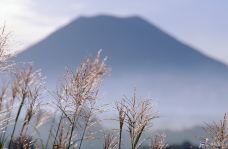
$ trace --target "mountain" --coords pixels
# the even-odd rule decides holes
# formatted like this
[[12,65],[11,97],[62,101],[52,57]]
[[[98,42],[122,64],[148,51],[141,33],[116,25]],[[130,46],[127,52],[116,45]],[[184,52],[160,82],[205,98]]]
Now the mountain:
[[72,22],[49,36],[45,39],[33,46],[19,56],[24,60],[30,60],[35,62],[38,66],[47,68],[49,71],[51,66],[52,66],[51,70],[57,70],[61,67],[55,63],[61,61],[61,66],[65,66],[71,64],[78,64],[85,55],[92,54],[94,55],[99,49],[103,49],[105,55],[110,58],[109,62],[113,69],[130,66],[133,70],[135,66],[146,67],[150,66],[162,70],[165,68],[170,69],[176,68],[183,71],[183,69],[188,70],[191,68],[198,69],[207,69],[213,67],[219,69],[226,66],[200,53],[194,49],[182,43],[165,33],[155,26],[144,20],[138,17],[121,18],[106,16],[98,16],[96,17],[82,17]]
[[112,70],[110,75],[104,83],[101,92],[102,103],[111,103],[115,100],[121,98],[123,94],[131,95],[131,91],[136,87],[140,96],[150,96],[159,104],[157,109],[160,113],[161,117],[158,121],[157,127],[174,128],[190,127],[212,119],[216,120],[220,116],[227,110],[228,98],[228,94],[227,90],[228,84],[228,67],[224,64],[203,54],[197,50],[181,42],[152,24],[139,17],[128,17],[124,18],[103,15],[92,17],[81,17],[73,21],[24,51],[17,56],[17,61],[33,61],[35,66],[42,69],[49,79],[49,86],[55,87],[55,83],[64,71],[65,66],[76,68],[82,62],[83,58],[89,55],[95,55],[99,49],[103,49],[102,54],[108,57],[108,63]]

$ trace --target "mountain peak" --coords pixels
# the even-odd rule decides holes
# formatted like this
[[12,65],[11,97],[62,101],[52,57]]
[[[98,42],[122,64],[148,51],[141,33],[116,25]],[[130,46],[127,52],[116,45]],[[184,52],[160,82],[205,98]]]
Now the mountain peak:
[[[105,55],[110,56],[110,63],[114,69],[121,62],[123,67],[133,68],[134,67],[153,67],[157,69],[169,69],[190,70],[191,67],[200,70],[204,69],[207,71],[210,66],[218,67],[218,69],[226,67],[225,65],[204,55],[196,50],[182,43],[145,20],[137,16],[125,17],[119,17],[103,15],[87,17],[80,17],[57,31],[19,55],[19,58],[31,60],[41,66],[39,63],[50,63],[49,56],[45,53],[56,53],[53,56],[53,66],[56,60],[57,62],[60,56],[63,58],[63,65],[67,65],[77,63],[86,55],[95,54],[98,49],[103,49]],[[56,66],[51,67],[55,69]]]
[[95,16],[81,16],[74,20],[83,20],[90,19],[88,20],[95,19],[95,20],[98,19],[105,20],[110,19],[115,20],[113,19],[117,20],[121,20],[119,19],[126,20],[135,20],[148,22],[141,17],[139,16],[126,16],[128,17],[120,16],[105,15],[97,15]]

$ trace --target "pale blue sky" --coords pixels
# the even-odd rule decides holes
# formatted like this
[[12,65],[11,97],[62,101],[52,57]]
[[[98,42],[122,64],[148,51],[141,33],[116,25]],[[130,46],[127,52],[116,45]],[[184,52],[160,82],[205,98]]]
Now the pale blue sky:
[[5,22],[8,28],[12,33],[13,37],[12,47],[16,49],[23,49],[28,46],[41,39],[60,27],[74,19],[82,15],[87,15],[108,14],[120,16],[138,15],[144,18],[181,40],[197,48],[203,52],[228,63],[228,0],[148,0],[0,0],[0,23]]

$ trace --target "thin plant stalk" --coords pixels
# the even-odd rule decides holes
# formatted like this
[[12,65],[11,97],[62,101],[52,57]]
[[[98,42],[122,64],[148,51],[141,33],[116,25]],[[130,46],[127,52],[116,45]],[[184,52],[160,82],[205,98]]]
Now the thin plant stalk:
[[75,127],[77,120],[78,122],[79,117],[79,113],[82,112],[78,110],[82,110],[81,109],[77,107],[76,112],[75,112],[73,121],[71,123],[70,135],[68,145],[67,149],[68,148],[69,149],[71,147],[71,143],[74,131],[76,126]]
[[208,134],[207,139],[209,138],[208,143],[202,146],[210,149],[211,148],[215,149],[213,148],[227,149],[228,147],[228,130],[227,117],[226,112],[223,119],[218,123],[214,122],[211,124],[205,124],[208,125],[204,128],[207,134]]
[[130,100],[127,98],[125,99],[126,103],[125,102],[126,114],[126,122],[130,138],[131,146],[132,149],[138,149],[140,145],[139,142],[142,135],[146,128],[151,124],[152,120],[158,117],[156,113],[154,111],[153,102],[152,104],[151,100],[145,99],[138,99],[138,97],[136,97],[136,91],[134,91],[134,95],[133,96]]
[[[68,149],[72,146],[71,142],[75,132],[75,128],[79,127],[79,120],[82,118],[80,114],[87,105],[89,103],[96,100],[97,96],[98,89],[100,84],[107,72],[107,68],[104,60],[100,58],[100,51],[94,61],[92,58],[87,58],[76,72],[71,71],[67,71],[66,75],[65,76],[65,81],[62,85],[59,92],[57,92],[57,106],[61,111],[67,119],[69,122],[69,132]],[[85,130],[86,131],[87,127]],[[84,133],[85,136],[85,132]]]
[[151,144],[150,149],[166,149],[168,146],[167,142],[166,144],[165,141],[166,136],[163,134],[159,134],[161,135],[155,135],[153,139],[151,140]]
[[118,112],[119,117],[118,115],[119,127],[119,140],[118,145],[119,149],[121,149],[122,134],[123,128],[125,121],[126,113],[126,109],[124,104],[125,102],[123,99],[121,102],[117,102],[116,104],[116,108]]
[[59,132],[62,121],[64,114],[62,113],[60,118],[56,132],[54,140],[54,143],[52,149],[54,149],[54,144],[55,146],[56,142]]
[[71,142],[74,130],[74,125],[72,125],[70,133],[70,136],[68,144],[68,149],[70,148],[71,144]]
[[6,133],[8,129],[8,125],[9,125],[12,113],[12,108],[13,110],[14,103],[16,96],[15,97],[13,96],[11,101],[10,104],[10,108],[8,105],[7,109],[9,112],[8,116],[7,114],[7,119],[6,126],[3,131],[5,132],[2,137],[5,138],[6,137]]
[[14,137],[14,135],[17,123],[18,123],[19,116],[21,112],[23,106],[26,98],[26,96],[27,95],[23,94],[21,102],[18,110],[16,115],[15,122],[13,128],[13,130],[11,134],[10,141],[8,147],[10,149],[13,137]]
[[92,110],[90,110],[89,113],[89,115],[87,119],[86,118],[86,122],[83,130],[82,136],[80,140],[79,147],[79,149],[81,149],[82,144],[85,137],[85,134],[89,124],[90,119],[92,112],[91,114]]
[[[49,142],[51,138],[52,133],[54,126],[55,120],[55,116],[52,121],[52,123],[48,137],[45,147],[45,149],[49,148],[48,147]],[[53,143],[55,144],[55,140]],[[59,128],[58,127],[58,129],[59,129]]]
[[18,88],[18,94],[20,95],[19,99],[21,100],[17,112],[14,124],[12,133],[11,134],[10,141],[8,145],[8,148],[10,149],[15,132],[19,117],[21,113],[23,107],[26,101],[26,99],[30,97],[30,100],[28,101],[30,104],[29,110],[28,108],[27,111],[25,119],[27,121],[26,125],[28,124],[32,117],[34,113],[34,108],[35,104],[37,101],[40,94],[40,90],[43,86],[43,79],[44,79],[40,71],[34,71],[33,73],[33,69],[31,65],[30,64],[28,68],[24,68],[20,70],[15,73],[15,81]]
[[111,133],[107,133],[109,134],[104,134],[104,140],[103,149],[115,149],[118,145],[118,139]]

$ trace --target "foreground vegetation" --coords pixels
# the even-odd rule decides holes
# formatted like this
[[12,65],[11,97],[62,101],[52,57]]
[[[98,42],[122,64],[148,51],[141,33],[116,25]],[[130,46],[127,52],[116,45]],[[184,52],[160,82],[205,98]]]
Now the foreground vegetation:
[[[9,59],[13,56],[8,53],[7,44],[8,35],[3,28],[0,35],[0,69],[2,73],[2,78],[5,79],[1,82],[0,97],[0,148],[25,149],[43,148],[62,149],[76,148],[81,149],[86,141],[90,141],[96,138],[96,133],[93,128],[99,123],[97,115],[105,111],[105,106],[97,104],[99,88],[105,76],[110,73],[105,60],[101,56],[100,51],[94,59],[90,57],[85,59],[84,61],[76,71],[67,68],[62,80],[57,86],[56,91],[49,91],[45,85],[45,78],[40,70],[34,70],[32,66],[28,63],[15,63]],[[146,130],[150,129],[153,120],[159,117],[154,108],[153,102],[149,99],[144,99],[138,98],[135,91],[131,98],[125,97],[121,100],[116,102],[115,107],[118,117],[113,119],[118,122],[119,128],[110,132],[105,132],[103,138],[103,149],[121,149],[123,143],[122,132],[128,132],[130,148],[133,149],[143,148],[144,139],[143,134]],[[227,123],[226,114],[224,120],[219,123],[207,124],[205,129],[208,133],[208,137],[200,144],[200,148],[217,148],[228,149]],[[148,140],[152,143],[146,148],[153,149],[159,149],[172,148],[172,146],[167,146],[164,134],[152,135]],[[44,140],[40,136],[39,128],[51,120],[52,120],[50,129],[48,132],[48,138]],[[50,94],[53,100],[47,100],[44,98],[46,93]]]

